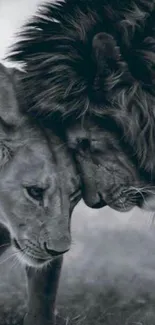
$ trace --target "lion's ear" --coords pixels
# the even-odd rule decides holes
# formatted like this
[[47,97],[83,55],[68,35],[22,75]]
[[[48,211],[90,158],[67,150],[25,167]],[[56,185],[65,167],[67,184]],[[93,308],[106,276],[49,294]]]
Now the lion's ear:
[[132,85],[133,81],[133,78],[124,59],[122,58],[119,46],[117,44],[115,39],[110,35],[106,33],[102,32],[95,35],[92,42],[92,54],[95,65],[95,70],[93,84],[93,89],[94,95],[98,101],[105,101],[105,98],[110,98],[110,102],[113,95],[112,90],[117,86],[122,87],[122,83]]
[[99,70],[103,68],[104,64],[108,63],[109,60],[116,63],[116,62],[120,61],[121,57],[120,51],[118,46],[117,46],[116,42],[112,36],[103,32],[96,34],[93,39],[93,43],[92,43],[94,55],[95,55],[96,63],[98,64]]
[[19,124],[21,119],[21,115],[16,97],[15,84],[14,75],[9,72],[10,69],[5,67],[4,65],[0,64],[0,125],[11,127],[18,127]]

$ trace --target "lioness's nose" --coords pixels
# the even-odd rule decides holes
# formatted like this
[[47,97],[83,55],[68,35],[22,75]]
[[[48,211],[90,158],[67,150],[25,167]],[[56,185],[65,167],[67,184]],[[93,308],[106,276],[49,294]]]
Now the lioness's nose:
[[62,255],[63,254],[69,251],[69,249],[68,249],[64,251],[59,251],[53,250],[48,248],[48,246],[46,242],[44,242],[44,248],[46,252],[50,255],[55,257],[56,256]]

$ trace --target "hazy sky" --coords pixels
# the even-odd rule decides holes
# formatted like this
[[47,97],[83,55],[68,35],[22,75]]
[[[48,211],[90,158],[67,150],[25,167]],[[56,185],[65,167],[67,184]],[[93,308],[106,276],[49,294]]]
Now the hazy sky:
[[14,34],[27,18],[33,13],[34,13],[38,5],[44,2],[43,0],[0,0],[0,61],[3,57],[5,52],[6,47],[12,42]]

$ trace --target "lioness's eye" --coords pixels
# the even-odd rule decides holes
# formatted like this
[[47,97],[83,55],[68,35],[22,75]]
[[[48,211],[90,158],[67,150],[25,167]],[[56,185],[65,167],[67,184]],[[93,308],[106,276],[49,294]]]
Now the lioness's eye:
[[44,190],[45,189],[36,186],[32,186],[30,187],[26,187],[27,192],[29,196],[38,201],[42,201],[43,200]]

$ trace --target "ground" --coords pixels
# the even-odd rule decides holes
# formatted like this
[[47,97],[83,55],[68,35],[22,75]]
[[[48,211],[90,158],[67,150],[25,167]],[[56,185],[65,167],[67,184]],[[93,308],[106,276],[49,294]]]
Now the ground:
[[[57,305],[59,316],[57,323],[59,325],[155,325],[155,227],[146,218],[146,225],[138,219],[140,223],[129,222],[125,223],[117,221],[117,215],[112,213],[108,210],[104,210],[104,212],[90,212],[89,218],[85,216],[85,211],[82,207],[82,210],[76,210],[73,219],[73,243],[71,252],[66,256],[63,268],[58,297]],[[24,271],[15,258],[11,256],[11,251],[1,258],[0,265],[0,325],[22,325],[23,316],[26,310],[26,298],[25,275]]]

